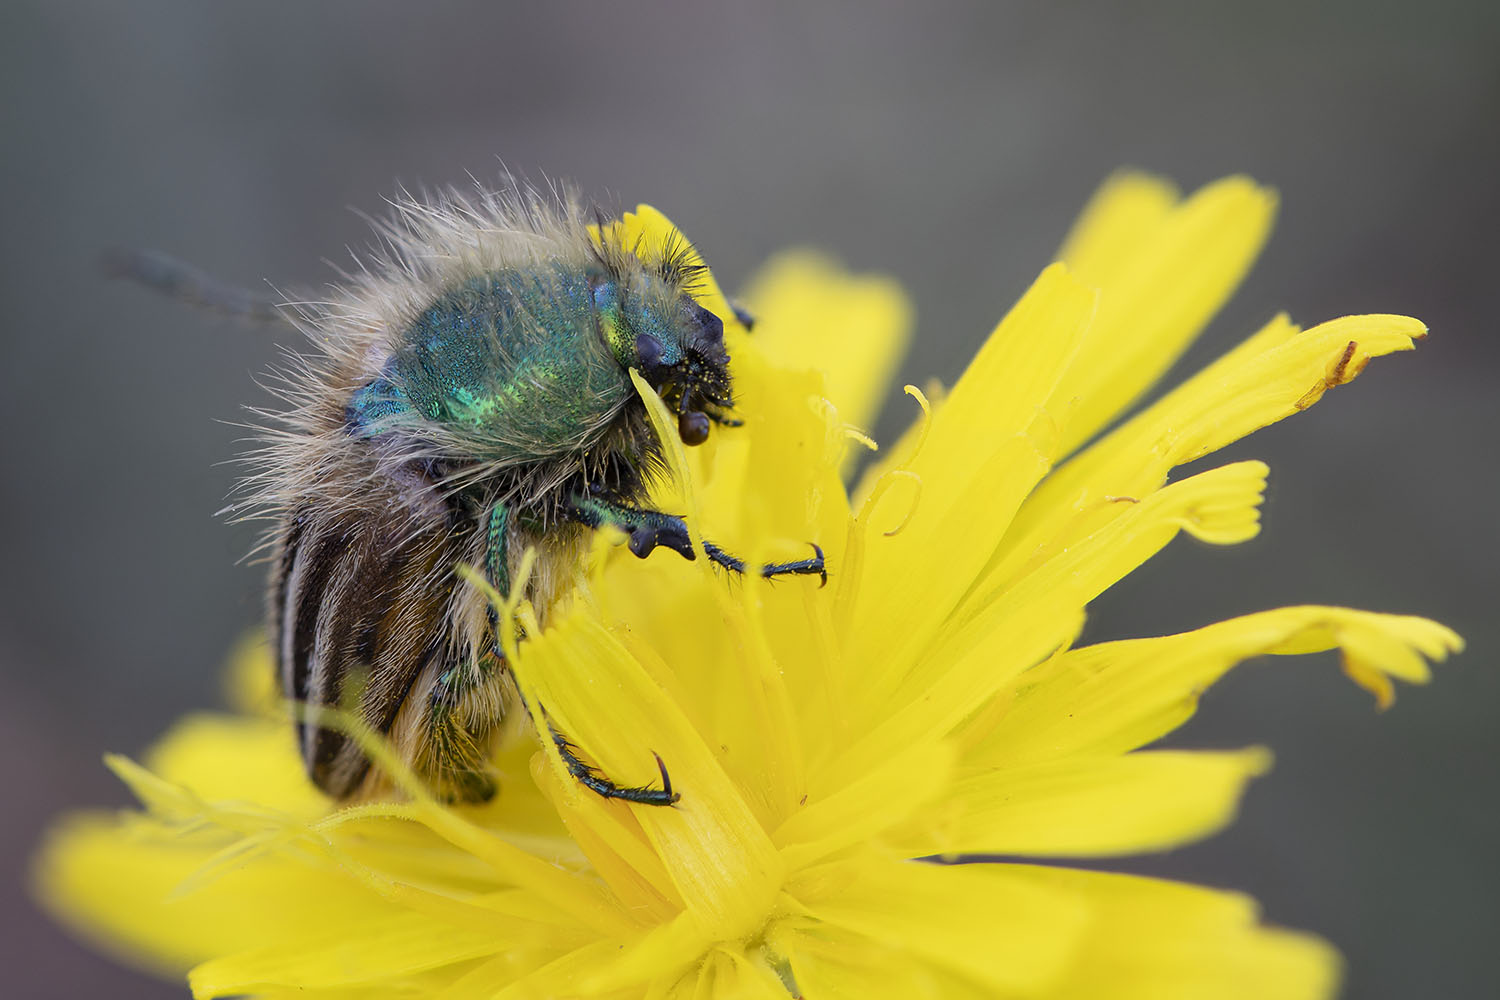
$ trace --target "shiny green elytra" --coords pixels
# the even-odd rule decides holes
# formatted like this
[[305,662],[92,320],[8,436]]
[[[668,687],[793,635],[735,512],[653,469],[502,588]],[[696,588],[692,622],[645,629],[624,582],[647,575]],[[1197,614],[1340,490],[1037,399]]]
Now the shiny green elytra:
[[[683,520],[644,506],[650,478],[662,472],[661,447],[629,375],[635,368],[675,413],[683,443],[701,444],[715,423],[734,427],[732,381],[722,319],[693,298],[703,265],[681,237],[625,242],[622,226],[589,226],[573,200],[554,205],[527,191],[397,204],[395,218],[381,230],[390,248],[322,304],[299,313],[299,322],[322,353],[282,373],[283,396],[290,404],[258,452],[250,507],[274,520],[269,614],[285,694],[311,708],[344,707],[390,741],[420,777],[446,799],[481,800],[496,790],[485,764],[494,733],[518,697],[496,640],[494,613],[480,592],[458,580],[458,565],[481,567],[496,591],[509,595],[513,570],[528,548],[539,554],[525,593],[542,612],[572,577],[589,530],[614,524],[641,558],[660,545],[695,558]],[[390,782],[343,730],[318,724],[315,711],[298,723],[299,749],[312,780],[337,800],[380,795]],[[601,795],[660,805],[677,799],[663,764],[661,787],[621,788],[588,766],[570,739],[551,733],[573,776]],[[763,575],[825,574],[820,550],[812,558],[760,567]],[[732,572],[745,572],[744,562],[709,543],[706,556]]]

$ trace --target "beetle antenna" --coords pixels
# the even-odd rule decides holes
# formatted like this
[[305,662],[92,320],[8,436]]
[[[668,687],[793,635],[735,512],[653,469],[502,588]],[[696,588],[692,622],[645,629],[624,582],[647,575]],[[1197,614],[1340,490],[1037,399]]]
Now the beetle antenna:
[[99,267],[107,277],[126,280],[177,300],[214,311],[226,316],[259,324],[292,325],[277,301],[270,297],[239,288],[214,277],[174,257],[158,251],[118,247],[105,250],[99,257]]

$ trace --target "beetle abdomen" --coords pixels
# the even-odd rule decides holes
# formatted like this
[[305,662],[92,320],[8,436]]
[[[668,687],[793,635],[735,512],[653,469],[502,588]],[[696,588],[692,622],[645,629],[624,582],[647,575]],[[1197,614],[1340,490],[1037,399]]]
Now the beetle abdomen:
[[[288,699],[312,708],[340,709],[351,713],[377,734],[388,735],[402,706],[457,656],[448,629],[452,566],[460,560],[451,532],[413,531],[409,518],[377,509],[341,510],[330,516],[318,516],[305,509],[288,519],[272,593],[272,610],[283,689]],[[319,726],[304,719],[297,726],[298,747],[310,776],[326,792],[339,800],[351,797],[369,775],[370,764],[357,743],[336,726]]]

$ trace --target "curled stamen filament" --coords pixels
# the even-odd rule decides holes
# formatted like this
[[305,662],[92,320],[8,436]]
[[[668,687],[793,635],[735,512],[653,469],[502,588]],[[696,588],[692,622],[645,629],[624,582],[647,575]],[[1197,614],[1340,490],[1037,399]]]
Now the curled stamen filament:
[[845,437],[863,446],[872,452],[879,452],[879,446],[873,438],[854,426],[846,424],[841,428]]
[[921,497],[922,481],[920,476],[909,470],[901,469],[888,472],[882,475],[869,495],[861,506],[857,519],[862,523],[867,523],[870,515],[881,497],[898,481],[908,481],[914,484],[914,496],[906,512],[894,527],[883,532],[884,537],[893,537],[907,526],[915,512]]

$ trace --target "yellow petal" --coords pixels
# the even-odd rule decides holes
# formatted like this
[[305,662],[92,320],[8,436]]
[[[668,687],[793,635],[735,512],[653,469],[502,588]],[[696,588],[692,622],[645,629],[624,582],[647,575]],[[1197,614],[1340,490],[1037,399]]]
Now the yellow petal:
[[[619,957],[623,949],[622,944],[611,941],[597,941],[568,953],[523,977],[511,981],[502,989],[487,994],[498,1000],[530,1000],[536,998],[600,996],[599,992],[589,988],[589,980],[604,970],[607,974],[609,964]],[[456,1000],[466,997],[487,995],[475,988],[481,984],[470,981],[462,991],[455,989],[450,995]],[[608,995],[619,996],[619,991],[611,991]]]
[[[547,914],[570,913],[587,925],[598,908],[587,883],[578,883],[550,865],[486,835],[431,804],[352,806],[308,826],[263,803],[211,802],[118,757],[109,763],[152,811],[150,816],[127,816],[125,822],[63,839],[48,851],[46,895],[74,913],[79,923],[101,938],[133,942],[150,957],[160,941],[180,940],[193,960],[263,948],[300,950],[335,926],[357,939],[363,928],[414,910],[420,919],[471,927],[492,937],[501,931],[514,935],[515,920],[546,925],[553,919],[509,902],[496,906],[426,888],[427,884],[479,887],[496,883],[479,861],[504,856],[502,868],[546,895]],[[469,832],[482,850],[453,855],[413,818]],[[285,914],[286,900],[306,891],[312,900]],[[371,865],[402,873],[399,882]],[[179,954],[166,953],[175,965]]]
[[881,471],[902,467],[921,475],[937,470],[954,474],[983,458],[987,444],[1027,431],[1055,395],[1087,337],[1096,308],[1097,293],[1059,262],[1046,268],[996,326],[953,388],[933,410],[934,418],[922,434],[923,448],[910,453],[898,447],[879,464]]
[[1031,878],[1039,885],[1074,891],[1089,902],[1092,920],[1063,980],[1045,995],[1060,1000],[1095,1000],[1100,997],[1152,1000],[1169,997],[1210,997],[1231,1000],[1320,1000],[1335,993],[1339,974],[1339,957],[1327,944],[1311,936],[1258,926],[1255,903],[1241,895],[1135,876],[1049,867],[1011,866],[1017,879]]
[[236,799],[262,803],[298,816],[311,817],[325,814],[330,803],[307,778],[293,740],[291,723],[284,715],[277,717],[235,716],[203,713],[185,716],[152,748],[145,761],[147,767],[165,780],[184,787],[204,799]]
[[746,426],[717,429],[711,437],[717,447],[711,476],[695,469],[694,477],[702,509],[704,536],[747,557],[757,545],[767,560],[799,559],[809,553],[808,542],[816,540],[832,555],[841,552],[849,507],[839,468],[851,449],[836,415],[829,413],[823,377],[816,372],[781,369],[767,364],[757,351],[747,351],[736,362],[736,414]]
[[[585,755],[616,783],[627,786],[659,783],[653,752],[661,754],[683,799],[673,807],[611,805],[611,809],[630,810],[659,855],[672,861],[665,867],[679,896],[698,917],[708,937],[735,938],[757,925],[785,876],[781,860],[757,820],[702,739],[674,703],[631,655],[599,623],[577,616],[527,640],[514,662],[516,675],[533,707],[540,705],[557,727],[577,743]],[[574,784],[571,793],[578,798],[594,794]],[[596,865],[610,860],[595,857]]]
[[544,787],[588,863],[607,886],[623,910],[636,920],[645,923],[669,918],[682,910],[683,900],[676,892],[664,864],[635,818],[628,811],[602,799],[578,794],[575,780],[555,767],[546,754],[537,754],[534,760],[533,774],[538,784]]
[[981,459],[910,482],[914,489],[881,493],[852,526],[836,597],[848,641],[840,659],[842,686],[853,691],[863,706],[885,703],[913,665],[931,649],[1002,535],[1011,514],[1047,467],[1047,460],[1028,436],[1013,436],[990,445]]
[[616,947],[607,963],[597,962],[576,979],[582,990],[590,994],[614,996],[620,991],[646,983],[652,990],[677,979],[690,971],[714,945],[713,941],[704,937],[693,913],[682,913],[670,921],[656,925],[635,939]]
[[1008,578],[1041,546],[1064,547],[1120,512],[1107,497],[1142,497],[1161,486],[1172,467],[1198,459],[1265,426],[1307,408],[1331,386],[1350,382],[1372,357],[1411,349],[1426,330],[1420,322],[1401,316],[1348,316],[1301,332],[1282,317],[1054,472],[1028,499],[986,573],[992,585]]
[[1180,201],[1176,186],[1161,178],[1131,171],[1122,171],[1109,178],[1094,194],[1069,233],[1056,258],[1066,261],[1085,280],[1098,287],[1105,285],[1127,265],[1136,251],[1164,222]]
[[846,847],[871,840],[909,816],[923,812],[932,800],[950,794],[949,783],[956,755],[954,747],[946,742],[923,742],[893,754],[888,761],[825,799],[811,800],[776,830],[773,836],[790,869],[802,868]]
[[1006,602],[1017,601],[1062,581],[1076,587],[1085,579],[1092,581],[1078,590],[1088,602],[1160,550],[1181,529],[1210,544],[1235,544],[1252,538],[1259,532],[1259,511],[1268,470],[1263,462],[1249,461],[1230,464],[1177,482],[1140,498],[1125,496],[1100,496],[1092,505],[1109,508],[1112,516],[1090,520],[1087,534],[1062,536],[1025,550],[990,571],[976,587],[966,606],[973,609],[987,608],[1001,594]]
[[147,820],[125,823],[111,815],[75,815],[51,832],[35,865],[38,895],[49,910],[121,960],[169,975],[182,975],[192,964],[260,942],[292,943],[333,926],[355,926],[384,909],[381,899],[339,875],[286,860],[261,860],[248,868],[226,872],[217,881],[185,896],[179,891],[223,840],[184,832],[175,841],[152,831]]
[[835,927],[862,934],[890,949],[907,954],[995,990],[1033,990],[1059,977],[1088,924],[1087,903],[1072,892],[1048,890],[1029,879],[1014,879],[1004,865],[949,866],[923,863],[863,859],[806,872],[788,888],[803,903],[809,916]]
[[803,998],[892,998],[927,997],[948,1000],[991,1000],[997,995],[992,987],[931,963],[913,961],[907,953],[848,930],[821,924],[811,927],[773,930],[769,941],[785,958]]
[[709,945],[696,931],[688,914],[626,939],[594,941],[539,958],[533,951],[504,949],[450,982],[440,996],[441,1000],[465,1000],[470,997],[589,997],[600,996],[639,995],[640,985],[660,979],[671,981],[691,969]]
[[954,659],[925,661],[903,690],[882,702],[867,706],[861,723],[851,726],[849,741],[836,746],[836,755],[809,777],[813,799],[830,796],[881,766],[893,747],[911,747],[943,737],[1016,675],[1070,642],[1082,626],[1082,612],[1077,605],[1069,607],[1032,607],[1029,612],[996,623],[986,642],[975,644],[967,655]]
[[693,986],[694,991],[691,995],[684,991],[683,996],[719,997],[749,1000],[788,1000],[788,989],[775,973],[762,962],[753,961],[737,949],[730,947],[714,951],[700,969],[698,980]]
[[[684,694],[683,678],[698,675],[697,717],[710,723],[701,731],[726,752],[732,742],[738,761],[747,754],[755,776],[743,786],[758,792],[746,800],[766,829],[774,825],[806,787],[794,711],[782,668],[775,660],[768,633],[761,620],[771,586],[754,572],[740,577],[741,599],[736,601],[705,554],[697,527],[702,509],[681,442],[672,431],[673,422],[657,394],[634,372],[630,373],[656,431],[663,438],[666,462],[678,481],[695,556],[696,584],[716,602],[723,629],[734,645],[733,659],[742,668],[724,673],[702,671],[702,656],[690,656],[658,676],[673,678],[673,693]],[[641,661],[665,666],[649,648],[639,648]],[[805,594],[815,586],[809,577],[788,584]],[[662,594],[680,591],[685,582],[680,574]],[[681,618],[668,624],[669,630],[680,629]],[[831,463],[824,468],[825,476],[834,474]],[[757,558],[758,551],[751,549],[745,555]]]
[[[1077,400],[1063,432],[1063,454],[1075,449],[1118,415],[1165,372],[1239,284],[1268,235],[1275,207],[1275,195],[1243,177],[1232,177],[1206,186],[1168,213],[1156,214],[1163,198],[1148,183],[1118,183],[1107,189],[1090,215],[1110,221],[1099,224],[1110,233],[1099,238],[1083,235],[1064,249],[1063,260],[1079,266],[1079,278],[1100,288],[1099,310],[1082,350],[1057,393],[1060,401]],[[1077,263],[1067,255],[1076,247],[1087,252]],[[1115,209],[1110,203],[1118,198],[1126,207]],[[1115,216],[1131,218],[1117,224]],[[1134,238],[1119,238],[1126,231]]]
[[1046,470],[1049,457],[1029,433],[1076,350],[1094,306],[1094,295],[1072,278],[1062,266],[1048,268],[999,325],[934,416],[918,450],[888,475],[909,477],[921,487],[916,498],[889,492],[873,500],[854,526],[859,561],[840,574],[839,601],[852,604],[848,622],[853,640],[844,660],[873,691],[882,689],[882,666],[901,668],[931,642],[931,637],[956,606],[1004,534],[1012,513]]
[[217,957],[193,969],[188,979],[195,997],[224,997],[258,992],[266,988],[291,987],[306,990],[379,983],[493,953],[501,947],[519,951],[526,947],[513,928],[471,928],[435,922],[425,915],[404,914],[351,926],[326,926],[302,939],[285,945]]
[[955,784],[943,803],[915,821],[909,845],[913,854],[996,854],[1059,857],[1105,856],[1158,850],[1199,839],[1231,822],[1246,783],[1269,768],[1269,754],[1260,750],[1237,752],[1145,751],[1122,756],[1071,758],[1050,763],[1019,767],[1000,765],[970,773]]
[[997,594],[971,600],[975,609],[963,627],[950,627],[943,638],[904,676],[895,691],[870,707],[871,727],[819,776],[828,781],[847,781],[882,757],[882,747],[904,746],[935,733],[947,733],[1003,687],[1077,634],[1083,606],[1162,548],[1181,529],[1212,542],[1236,541],[1253,534],[1267,468],[1262,462],[1241,462],[1215,469],[1168,486],[1139,503],[1127,505],[1125,513],[1088,538],[1048,558],[1014,586]]
[[280,690],[270,648],[263,631],[256,629],[242,637],[235,645],[229,654],[224,686],[229,705],[237,711],[250,714],[280,717],[285,710],[284,699]]
[[912,327],[912,306],[898,282],[882,276],[852,274],[822,255],[811,251],[793,251],[776,255],[754,277],[744,298],[757,319],[753,334],[757,348],[774,367],[793,371],[810,367],[827,375],[827,394],[843,420],[860,428],[870,428],[889,392],[889,381],[904,354]]
[[937,470],[953,471],[972,461],[987,442],[1025,431],[1034,422],[1037,411],[1048,403],[1073,362],[1081,343],[1086,342],[1096,305],[1096,294],[1061,264],[1055,264],[1046,269],[996,327],[952,389],[935,418],[926,446],[907,465],[920,475]]
[[1237,663],[1262,654],[1290,655],[1342,647],[1346,657],[1379,673],[1422,683],[1429,674],[1423,658],[1440,660],[1462,648],[1462,640],[1449,629],[1425,619],[1318,606],[1283,608],[1233,619],[1177,635],[1106,643],[1070,651],[1026,674],[1008,711],[992,721],[993,730],[967,754],[968,762],[1018,765],[1070,755],[1119,753],[1141,746],[1175,729],[1193,714],[1203,691]]

